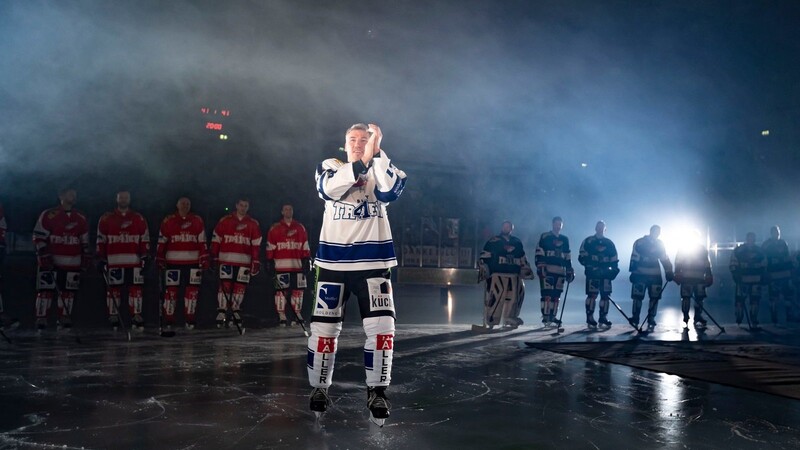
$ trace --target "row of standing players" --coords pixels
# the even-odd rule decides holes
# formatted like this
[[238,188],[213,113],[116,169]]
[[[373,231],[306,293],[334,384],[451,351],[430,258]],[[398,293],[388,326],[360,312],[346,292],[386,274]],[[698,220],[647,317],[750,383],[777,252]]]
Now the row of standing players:
[[[53,301],[57,301],[59,326],[67,328],[72,326],[71,315],[80,285],[81,272],[95,264],[106,282],[106,303],[111,324],[116,330],[120,323],[120,309],[125,295],[133,329],[141,331],[144,327],[143,304],[144,273],[152,259],[148,224],[141,214],[131,209],[130,191],[121,191],[116,194],[116,208],[104,214],[98,221],[96,250],[93,258],[89,251],[88,222],[84,214],[74,208],[77,198],[75,189],[64,189],[59,194],[60,204],[41,213],[34,228],[33,239],[37,254],[36,300],[35,305],[36,325],[39,330],[46,328]],[[170,330],[175,322],[177,300],[183,290],[185,326],[189,330],[195,328],[197,302],[204,271],[212,268],[218,278],[216,325],[220,327],[234,323],[242,330],[243,324],[240,310],[250,278],[260,273],[260,253],[262,234],[259,222],[248,215],[249,200],[242,198],[237,201],[235,211],[221,218],[214,229],[209,252],[203,219],[191,212],[191,200],[183,196],[177,201],[176,212],[164,218],[160,226],[155,261],[157,267],[161,299],[161,325]],[[275,285],[275,305],[281,325],[286,326],[301,321],[303,294],[307,286],[306,278],[310,270],[310,253],[306,230],[293,216],[293,206],[285,203],[282,207],[282,219],[271,226],[266,234],[266,261]],[[5,219],[0,208],[0,245],[5,246]],[[286,314],[287,303],[292,309],[291,321]]]
[[[325,204],[319,247],[315,258],[317,286],[305,361],[312,390],[309,399],[310,410],[320,417],[332,403],[328,391],[333,379],[334,363],[346,304],[351,295],[356,297],[366,336],[364,347],[364,364],[370,420],[381,426],[389,415],[390,405],[385,392],[391,381],[395,327],[395,311],[389,269],[397,264],[386,207],[399,197],[405,187],[406,173],[395,166],[380,146],[383,131],[375,124],[356,123],[345,131],[346,162],[330,157],[318,165],[315,172],[315,183],[319,196]],[[246,215],[249,203],[239,199],[236,213],[222,218],[215,229],[209,258],[203,221],[191,212],[189,198],[180,198],[177,204],[177,212],[165,218],[161,225],[156,256],[163,299],[161,310],[168,324],[173,318],[179,289],[183,288],[187,322],[191,328],[203,269],[219,264],[219,321],[224,317],[223,306],[231,308],[234,322],[250,277],[260,270],[258,254],[262,238],[258,223]],[[88,250],[88,224],[85,216],[73,208],[76,200],[75,190],[68,189],[59,193],[60,206],[44,211],[33,230],[38,259],[36,312],[38,325],[45,325],[47,311],[57,295],[61,323],[67,326],[82,272],[93,263]],[[130,313],[141,327],[141,296],[142,272],[150,259],[148,226],[142,217],[131,210],[129,192],[119,192],[117,198],[117,208],[102,217],[99,221],[96,258],[108,285],[108,304],[112,319],[118,313],[121,289],[128,288]],[[284,219],[271,227],[267,240],[267,259],[275,273],[277,307],[282,321],[287,319],[281,310],[287,301],[277,297],[283,291],[291,291],[293,308],[300,320],[300,301],[310,254],[305,231],[284,205]],[[280,238],[273,241],[272,234],[279,231]]]
[[[707,323],[703,315],[706,290],[714,282],[708,250],[700,244],[679,250],[673,266],[659,237],[661,228],[653,224],[649,234],[635,241],[629,266],[633,305],[629,323],[638,328],[643,301],[647,293],[649,301],[646,319],[651,330],[656,326],[656,315],[662,291],[668,282],[673,281],[680,286],[681,307],[684,321],[688,327],[691,302],[694,298],[694,327],[703,328]],[[778,324],[778,303],[783,298],[787,322],[800,322],[800,311],[793,287],[793,278],[797,278],[800,254],[793,258],[785,241],[780,238],[780,229],[775,225],[770,231],[771,237],[760,246],[756,244],[756,233],[748,232],[745,243],[736,247],[732,253],[729,267],[736,285],[735,302],[735,321],[740,325],[746,316],[750,327],[757,328],[762,285],[768,286],[772,322]],[[524,298],[524,279],[534,279],[534,273],[526,257],[521,241],[512,235],[513,224],[507,221],[502,224],[501,233],[489,239],[480,255],[479,280],[486,283],[484,315],[484,326],[491,328],[502,323],[504,327],[515,328],[522,324],[519,314]],[[612,282],[619,274],[617,250],[613,242],[605,236],[606,224],[600,220],[595,226],[595,234],[586,238],[581,244],[578,261],[585,267],[586,283],[586,322],[589,327],[612,326],[607,316],[611,300]],[[536,250],[534,263],[540,284],[542,321],[545,326],[562,325],[556,314],[565,283],[574,281],[569,239],[561,233],[563,221],[559,216],[552,220],[552,230],[541,235]],[[600,297],[598,321],[593,318],[598,297]],[[749,309],[744,303],[749,299]],[[662,266],[666,282],[662,278]]]

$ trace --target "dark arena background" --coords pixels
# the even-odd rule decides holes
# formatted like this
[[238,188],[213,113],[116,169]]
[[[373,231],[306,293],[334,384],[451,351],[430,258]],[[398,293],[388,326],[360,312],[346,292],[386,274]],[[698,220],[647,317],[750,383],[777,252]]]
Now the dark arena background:
[[[761,244],[777,224],[795,262],[800,245],[800,126],[800,4],[795,1],[613,1],[554,0],[324,1],[38,1],[0,1],[0,197],[8,227],[2,289],[6,318],[19,320],[0,343],[0,448],[515,448],[800,448],[800,324],[789,321],[781,299],[777,324],[770,320],[767,287],[762,288],[760,331],[734,321],[734,282],[729,270],[730,253],[752,230]],[[363,389],[363,330],[352,299],[339,345],[332,409],[318,422],[308,408],[305,337],[299,328],[279,328],[269,274],[256,276],[242,306],[248,333],[215,328],[216,282],[210,275],[202,287],[197,330],[178,329],[174,339],[159,336],[156,275],[146,275],[144,333],[113,332],[108,324],[102,276],[88,270],[74,309],[75,329],[37,333],[34,326],[36,255],[30,238],[39,213],[57,205],[60,188],[76,188],[78,209],[87,214],[93,250],[99,216],[114,208],[117,190],[130,190],[133,208],[146,216],[154,243],[160,222],[187,195],[208,232],[245,195],[264,232],[279,219],[281,205],[291,202],[315,252],[324,210],[313,179],[317,164],[329,157],[344,159],[344,131],[356,121],[380,124],[384,149],[408,176],[405,192],[388,208],[399,266],[392,273],[398,316],[390,417],[382,428],[368,422]],[[678,286],[667,284],[653,333],[636,332],[612,306],[610,330],[586,329],[583,267],[577,262],[579,244],[602,218],[619,252],[621,270],[612,296],[627,315],[631,310],[628,266],[633,242],[659,223],[669,257],[697,234],[710,251],[714,280],[705,306],[718,323],[705,331],[682,327]],[[541,327],[539,280],[527,282],[522,326],[510,332],[474,333],[471,325],[482,323],[484,284],[478,284],[477,257],[485,242],[511,219],[530,259],[554,215],[563,217],[577,276],[563,301],[564,332]],[[303,306],[308,318],[316,297],[309,289]]]

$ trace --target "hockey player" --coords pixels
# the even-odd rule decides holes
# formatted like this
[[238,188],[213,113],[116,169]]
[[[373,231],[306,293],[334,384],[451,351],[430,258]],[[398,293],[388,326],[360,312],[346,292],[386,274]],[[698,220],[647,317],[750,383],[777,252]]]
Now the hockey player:
[[185,328],[191,330],[196,327],[196,311],[199,291],[202,280],[202,271],[209,268],[206,234],[203,219],[191,212],[191,200],[182,196],[177,203],[177,211],[164,219],[161,224],[157,249],[157,262],[163,281],[164,298],[163,311],[167,329],[171,329],[175,321],[174,315],[180,288],[184,287]]
[[259,222],[248,215],[249,205],[249,200],[245,198],[239,198],[236,203],[235,212],[221,218],[213,231],[211,250],[212,259],[214,267],[218,266],[219,276],[219,284],[217,296],[218,302],[218,313],[216,319],[216,324],[219,329],[230,323],[226,316],[230,307],[233,321],[243,333],[244,327],[240,310],[250,278],[257,275],[260,271],[259,253],[262,240]]
[[308,341],[308,375],[311,386],[310,409],[319,415],[325,411],[330,402],[327,391],[331,385],[338,337],[341,331],[346,301],[352,292],[357,298],[366,338],[364,349],[367,391],[367,405],[373,421],[381,426],[389,414],[390,405],[385,395],[386,387],[390,385],[395,327],[395,310],[389,269],[397,265],[386,206],[399,197],[406,183],[406,174],[393,165],[387,155],[379,146],[383,135],[377,125],[354,124],[345,133],[346,162],[328,158],[317,167],[316,182],[319,195],[326,203],[316,260],[317,269],[316,300],[311,319],[311,335]]
[[98,268],[107,283],[106,299],[110,323],[115,331],[120,325],[119,308],[121,306],[123,290],[127,290],[128,306],[133,328],[139,331],[144,330],[143,309],[143,293],[144,277],[142,272],[150,258],[149,249],[150,237],[147,222],[141,214],[130,209],[130,192],[125,189],[116,193],[117,207],[112,211],[105,213],[98,222],[96,250]]
[[33,232],[33,241],[36,248],[38,268],[37,275],[37,295],[35,304],[36,326],[40,331],[47,327],[47,314],[57,293],[59,313],[58,325],[66,329],[72,326],[71,314],[80,284],[80,272],[88,267],[91,261],[89,253],[88,222],[85,216],[73,207],[78,199],[75,189],[67,188],[59,192],[60,206],[43,211],[38,219]]
[[741,325],[745,311],[745,299],[749,298],[750,305],[749,312],[749,318],[750,326],[754,329],[758,329],[758,314],[761,295],[761,286],[764,281],[767,265],[766,256],[756,243],[756,236],[754,232],[747,232],[745,243],[736,247],[731,255],[730,264],[730,270],[736,283],[735,306],[735,316],[737,325]]
[[634,242],[629,267],[630,275],[629,279],[632,284],[632,320],[638,324],[643,300],[647,292],[650,300],[647,315],[648,327],[651,331],[656,325],[655,317],[657,312],[658,304],[662,294],[661,266],[663,266],[665,277],[667,282],[673,281],[674,275],[673,268],[662,241],[658,239],[661,232],[660,226],[654,224],[650,229],[650,233]]
[[541,235],[535,254],[535,263],[540,284],[542,321],[545,326],[552,324],[560,327],[561,321],[556,318],[561,294],[564,288],[564,282],[571,283],[574,279],[574,270],[571,263],[571,253],[568,238],[560,234],[563,227],[563,219],[557,216],[552,219],[552,230]]
[[[301,312],[304,292],[308,285],[306,276],[310,273],[310,251],[306,229],[301,223],[293,219],[293,206],[289,204],[283,204],[281,210],[282,219],[271,226],[267,233],[267,239],[266,256],[269,269],[273,276],[273,283],[275,291],[274,298],[276,310],[278,314],[280,326],[292,325],[303,321]],[[290,306],[294,312],[292,320],[287,319],[285,310],[288,296],[290,297]]]
[[679,250],[675,259],[674,280],[680,287],[681,305],[685,327],[688,328],[691,301],[693,297],[695,302],[694,315],[694,328],[705,328],[707,323],[702,314],[703,308],[703,302],[706,297],[706,289],[713,284],[713,277],[709,255],[707,248],[696,242],[686,248]]
[[763,242],[761,246],[766,258],[767,264],[765,279],[768,289],[771,317],[773,324],[778,324],[778,303],[782,295],[788,321],[792,320],[793,312],[794,290],[792,284],[792,278],[793,264],[787,243],[782,238],[779,226],[773,226],[770,230],[770,238]]
[[5,313],[2,294],[3,288],[3,265],[6,254],[6,240],[5,235],[7,230],[7,226],[2,205],[0,202],[0,329],[7,327],[13,328],[19,325],[19,320],[9,316]]
[[490,328],[502,322],[504,327],[513,328],[519,327],[523,322],[519,315],[524,298],[525,290],[523,279],[533,279],[534,275],[525,255],[522,242],[516,237],[511,235],[514,227],[511,221],[504,221],[501,227],[501,233],[487,240],[479,259],[479,281],[486,280],[486,288],[484,306],[484,326]]
[[600,294],[599,325],[610,328],[611,324],[607,317],[612,289],[612,281],[616,278],[620,271],[618,267],[618,256],[616,248],[613,242],[604,236],[606,225],[604,221],[598,221],[595,228],[596,233],[583,240],[579,252],[579,263],[584,266],[586,278],[586,309],[587,325],[593,328],[597,327],[598,322],[594,320],[594,312],[597,298]]

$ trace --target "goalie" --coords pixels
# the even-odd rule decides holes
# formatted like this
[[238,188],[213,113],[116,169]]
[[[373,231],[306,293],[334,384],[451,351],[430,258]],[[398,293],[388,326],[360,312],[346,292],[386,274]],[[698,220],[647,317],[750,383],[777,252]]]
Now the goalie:
[[485,245],[479,259],[479,282],[485,280],[486,286],[484,305],[484,327],[491,328],[502,323],[504,327],[517,328],[524,322],[519,317],[525,291],[523,279],[534,279],[533,272],[525,256],[522,242],[511,234],[514,228],[513,224],[509,221],[504,221],[501,228],[501,233],[489,239]]

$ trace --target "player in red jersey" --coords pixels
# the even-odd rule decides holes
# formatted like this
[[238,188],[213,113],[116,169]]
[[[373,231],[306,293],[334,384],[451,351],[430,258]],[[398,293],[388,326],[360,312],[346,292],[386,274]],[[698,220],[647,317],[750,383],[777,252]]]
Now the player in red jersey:
[[[269,270],[273,272],[273,278],[275,289],[275,304],[281,326],[292,325],[303,320],[301,314],[304,291],[308,285],[306,276],[310,271],[310,251],[306,229],[301,223],[293,219],[293,205],[284,203],[281,210],[282,220],[273,224],[267,234],[266,258],[269,265]],[[287,301],[286,296],[290,292],[290,305],[296,316],[291,320],[287,320],[285,309]]]
[[213,265],[219,267],[218,310],[216,321],[218,329],[226,324],[227,309],[231,309],[233,321],[242,333],[244,328],[240,312],[241,305],[251,276],[257,275],[260,271],[260,263],[259,256],[262,239],[259,222],[248,215],[249,205],[249,200],[241,197],[236,204],[236,211],[221,218],[213,231],[211,250]]
[[36,247],[38,268],[37,277],[37,295],[35,305],[37,329],[41,330],[47,327],[47,313],[57,292],[59,313],[58,324],[65,328],[72,328],[71,314],[80,282],[80,272],[90,264],[88,229],[88,222],[84,214],[74,208],[77,198],[76,191],[70,187],[59,192],[60,205],[46,210],[40,214],[33,232],[33,241]]
[[196,325],[196,311],[200,285],[202,281],[202,271],[209,268],[209,262],[204,222],[198,215],[190,212],[192,202],[186,197],[181,197],[176,204],[177,211],[167,216],[161,223],[157,251],[157,263],[163,277],[164,302],[163,309],[167,330],[171,329],[175,321],[175,310],[180,288],[184,287],[184,310],[187,329],[194,329]]
[[121,305],[123,290],[127,290],[129,311],[133,328],[142,331],[144,327],[142,312],[144,278],[142,272],[149,259],[149,248],[150,237],[147,222],[141,214],[130,209],[130,192],[125,189],[116,193],[117,208],[102,215],[98,223],[96,251],[98,268],[106,281],[106,299],[110,323],[116,331],[120,322],[118,309]]

